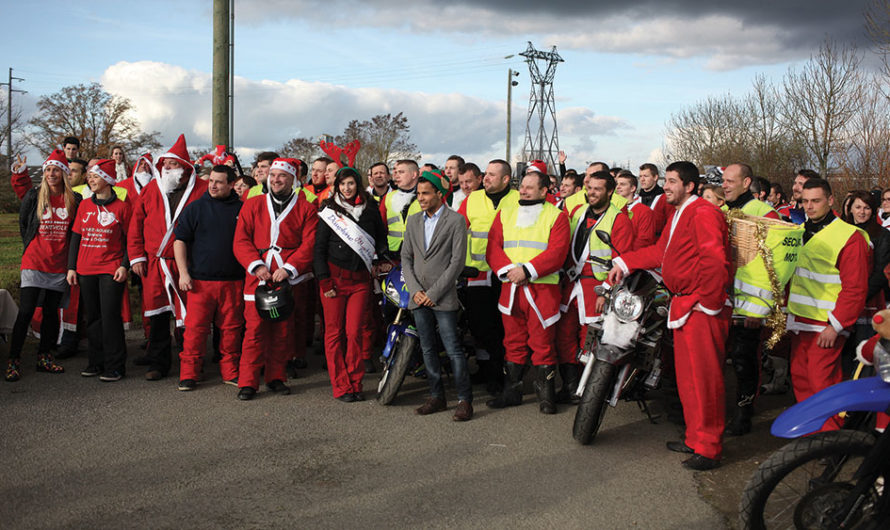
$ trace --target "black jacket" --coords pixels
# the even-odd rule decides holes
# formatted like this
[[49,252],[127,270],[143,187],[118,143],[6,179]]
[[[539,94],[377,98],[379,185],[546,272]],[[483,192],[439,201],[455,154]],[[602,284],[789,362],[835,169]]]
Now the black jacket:
[[890,286],[888,286],[888,280],[884,273],[884,269],[890,262],[890,231],[882,228],[880,230],[876,230],[871,237],[871,242],[873,245],[873,266],[869,276],[868,285],[867,299],[871,298],[879,292],[883,291],[886,299],[890,300]]
[[[23,243],[23,255],[32,240],[36,237],[40,224],[36,214],[38,199],[39,187],[35,187],[28,190],[22,199],[19,215],[20,231]],[[75,201],[74,210],[75,214],[70,215],[69,230],[69,238],[70,236],[70,230],[73,225],[76,215],[77,210],[82,199],[81,194],[74,192]]]
[[[316,236],[313,269],[316,276],[320,281],[330,277],[329,262],[337,267],[353,271],[361,271],[366,269],[363,261],[341,238],[334,233],[324,221],[319,221]],[[377,254],[381,256],[387,247],[387,233],[378,209],[377,204],[372,202],[365,206],[358,220],[352,219],[374,239]]]

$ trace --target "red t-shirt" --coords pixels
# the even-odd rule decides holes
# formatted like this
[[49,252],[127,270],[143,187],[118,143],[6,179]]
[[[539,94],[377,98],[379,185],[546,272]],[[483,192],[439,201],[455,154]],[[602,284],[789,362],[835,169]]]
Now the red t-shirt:
[[60,194],[56,196],[50,196],[50,208],[41,219],[37,233],[26,249],[21,261],[21,270],[34,270],[46,273],[67,273],[67,258],[71,220],[65,207],[64,196]]
[[73,232],[81,235],[76,267],[77,273],[82,275],[113,274],[121,265],[126,244],[126,236],[131,214],[131,209],[128,202],[117,199],[104,206],[97,205],[92,199],[84,199],[79,207],[73,228]]

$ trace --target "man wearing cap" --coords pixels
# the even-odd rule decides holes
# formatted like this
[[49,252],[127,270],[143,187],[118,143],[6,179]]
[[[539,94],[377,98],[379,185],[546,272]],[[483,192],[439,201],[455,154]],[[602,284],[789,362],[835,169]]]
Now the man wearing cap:
[[441,375],[437,333],[448,354],[458,393],[458,404],[453,417],[453,421],[467,421],[473,417],[472,389],[467,368],[467,360],[461,347],[457,324],[459,305],[456,283],[463,269],[466,252],[466,228],[463,219],[445,204],[445,196],[450,189],[450,180],[439,172],[423,172],[417,186],[417,200],[423,210],[422,214],[409,217],[406,223],[406,235],[401,249],[402,271],[411,299],[409,303],[417,328],[430,387],[430,396],[424,405],[416,409],[417,414],[426,415],[445,410],[447,406]]
[[221,356],[219,366],[224,384],[237,384],[239,354],[241,349],[244,308],[243,297],[244,269],[234,256],[232,245],[237,221],[242,203],[233,189],[236,178],[235,170],[227,165],[217,165],[212,168],[208,181],[208,192],[184,208],[174,232],[176,239],[173,247],[179,272],[179,288],[188,294],[183,349],[180,355],[180,372],[179,391],[194,390],[200,377],[207,337],[213,322],[220,333],[219,351]]
[[[727,349],[736,377],[736,406],[733,417],[726,430],[727,434],[738,436],[750,432],[754,401],[760,385],[760,338],[763,321],[770,313],[774,302],[770,293],[770,281],[763,265],[752,264],[752,266],[739,267],[735,272],[733,292],[733,315]],[[779,220],[779,215],[772,207],[754,197],[750,187],[754,178],[752,168],[746,164],[738,163],[727,166],[723,172],[722,183],[726,205],[731,211],[737,209],[748,215]]]
[[[615,189],[615,180],[609,172],[599,171],[592,174],[587,180],[586,189],[589,203],[576,209],[570,220],[571,242],[564,269],[566,276],[561,283],[562,297],[560,308],[564,314],[556,325],[556,343],[559,365],[563,386],[557,397],[559,401],[577,403],[579,398],[575,397],[580,375],[577,353],[585,341],[589,324],[602,320],[601,314],[604,300],[596,295],[594,289],[605,282],[609,269],[608,265],[596,261],[591,258],[611,260],[632,249],[634,242],[634,231],[630,220],[624,212],[613,204],[611,197]],[[615,251],[597,236],[598,231],[609,233]]]
[[558,273],[564,262],[568,251],[570,230],[567,215],[545,200],[549,185],[549,177],[534,170],[525,175],[520,184],[518,205],[498,211],[489,232],[485,260],[503,283],[499,303],[505,329],[506,375],[503,391],[499,397],[486,403],[493,408],[521,405],[524,367],[530,353],[532,364],[539,369],[536,389],[541,413],[555,414],[555,384],[557,355],[554,342],[556,323],[560,319]]
[[293,355],[295,348],[294,322],[290,319],[280,322],[263,320],[257,312],[254,295],[261,282],[286,283],[294,287],[310,278],[318,217],[316,206],[309,202],[303,194],[294,192],[294,183],[300,173],[300,162],[292,158],[278,158],[272,162],[269,172],[269,193],[247,200],[242,207],[237,224],[233,246],[235,256],[247,272],[244,289],[246,331],[243,341],[239,372],[239,400],[252,400],[258,390],[261,370],[268,389],[279,394],[290,394],[287,384],[286,363]]
[[139,201],[135,205],[128,231],[128,253],[133,272],[141,278],[143,283],[143,318],[150,320],[150,334],[146,355],[148,363],[147,380],[159,380],[168,375],[171,367],[171,344],[170,319],[173,315],[177,327],[183,327],[186,309],[185,294],[179,288],[179,275],[173,253],[174,229],[180,215],[185,206],[201,197],[207,189],[207,182],[196,177],[188,152],[184,135],[180,135],[176,142],[167,153],[160,156],[156,164],[159,175],[144,187]]
[[381,215],[387,227],[389,252],[399,253],[404,235],[405,223],[408,216],[419,213],[421,209],[416,200],[416,188],[419,175],[419,169],[415,160],[404,159],[396,162],[393,178],[397,188],[387,194],[380,204]]
[[470,331],[477,344],[476,359],[481,376],[484,380],[490,393],[498,393],[502,390],[504,354],[504,333],[503,322],[498,310],[498,300],[501,290],[501,282],[492,272],[486,258],[489,232],[495,217],[502,209],[518,207],[519,192],[510,188],[511,166],[505,160],[496,159],[489,162],[482,181],[483,188],[470,193],[457,211],[467,219],[468,235],[466,266],[475,268],[480,271],[477,277],[468,279],[465,292],[467,319]]

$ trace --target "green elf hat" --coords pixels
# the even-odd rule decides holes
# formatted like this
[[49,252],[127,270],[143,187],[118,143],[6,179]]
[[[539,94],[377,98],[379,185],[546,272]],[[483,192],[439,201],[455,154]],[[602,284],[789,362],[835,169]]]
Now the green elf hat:
[[430,182],[436,189],[442,193],[446,199],[451,193],[450,180],[439,172],[429,171],[425,171],[420,175],[420,180],[424,180]]

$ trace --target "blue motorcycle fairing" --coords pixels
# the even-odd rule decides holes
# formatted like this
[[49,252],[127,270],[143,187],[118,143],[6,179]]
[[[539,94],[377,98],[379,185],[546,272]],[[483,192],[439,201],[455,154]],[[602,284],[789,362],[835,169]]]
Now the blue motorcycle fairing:
[[796,438],[818,431],[830,417],[845,411],[862,411],[885,412],[890,408],[890,384],[884,382],[876,376],[857,380],[845,381],[831,386],[815,394],[806,400],[791,407],[778,416],[771,426],[771,433],[775,436],[785,438]]
[[405,324],[397,324],[393,323],[388,327],[387,338],[383,351],[381,353],[381,357],[384,359],[389,359],[392,353],[392,350],[399,336],[408,334],[417,337],[417,332],[412,326]]
[[[393,268],[387,275],[383,285],[384,292],[385,292],[387,283],[391,285],[399,292],[399,307],[403,309],[407,309],[410,299],[410,294],[405,283],[401,267],[400,265]],[[384,300],[391,303],[388,297],[384,296]]]

